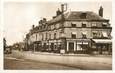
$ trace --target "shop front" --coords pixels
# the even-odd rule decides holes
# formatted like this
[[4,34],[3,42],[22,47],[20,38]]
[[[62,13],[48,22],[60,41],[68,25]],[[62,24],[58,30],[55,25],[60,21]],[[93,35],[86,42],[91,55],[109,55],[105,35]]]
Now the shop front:
[[67,43],[67,53],[71,53],[82,54],[87,54],[88,52],[90,40],[84,39],[86,40],[80,39],[82,40],[68,40]]
[[112,54],[112,40],[110,39],[92,39],[92,50],[94,54]]

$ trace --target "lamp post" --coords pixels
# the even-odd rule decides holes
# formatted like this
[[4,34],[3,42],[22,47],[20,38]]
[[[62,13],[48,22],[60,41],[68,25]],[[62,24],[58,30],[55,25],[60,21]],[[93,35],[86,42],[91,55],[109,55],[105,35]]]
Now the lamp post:
[[66,38],[65,33],[61,33],[61,40],[62,40],[60,53],[66,53]]

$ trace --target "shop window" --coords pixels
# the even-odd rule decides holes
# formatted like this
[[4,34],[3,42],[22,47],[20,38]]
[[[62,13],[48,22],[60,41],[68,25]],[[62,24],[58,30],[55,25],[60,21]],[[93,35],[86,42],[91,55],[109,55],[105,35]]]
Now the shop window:
[[54,49],[54,43],[53,44],[52,42],[50,47],[52,52]]
[[71,42],[69,44],[69,52],[74,52],[74,44],[75,43]]

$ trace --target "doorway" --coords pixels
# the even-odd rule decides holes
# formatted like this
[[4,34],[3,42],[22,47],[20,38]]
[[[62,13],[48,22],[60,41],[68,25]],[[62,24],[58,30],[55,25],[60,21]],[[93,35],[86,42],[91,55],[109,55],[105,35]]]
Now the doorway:
[[69,51],[70,53],[74,53],[74,42],[70,42],[69,45]]

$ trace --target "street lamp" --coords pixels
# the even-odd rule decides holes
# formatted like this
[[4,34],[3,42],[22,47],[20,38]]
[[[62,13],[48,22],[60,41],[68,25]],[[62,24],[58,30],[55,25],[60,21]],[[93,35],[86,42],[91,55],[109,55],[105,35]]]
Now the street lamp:
[[66,45],[66,38],[65,33],[61,33],[61,39],[62,41],[60,53],[63,53],[61,54],[65,53]]

